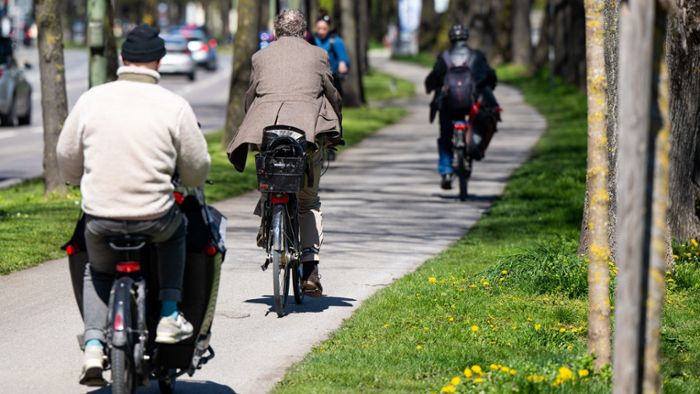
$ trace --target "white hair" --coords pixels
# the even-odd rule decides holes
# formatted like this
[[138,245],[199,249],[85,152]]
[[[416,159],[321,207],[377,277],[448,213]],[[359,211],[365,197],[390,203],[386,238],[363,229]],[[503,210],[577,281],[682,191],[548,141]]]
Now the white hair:
[[304,37],[307,29],[307,25],[305,17],[301,11],[294,9],[286,9],[279,14],[275,20],[274,25],[275,32],[278,37],[288,36],[295,37]]

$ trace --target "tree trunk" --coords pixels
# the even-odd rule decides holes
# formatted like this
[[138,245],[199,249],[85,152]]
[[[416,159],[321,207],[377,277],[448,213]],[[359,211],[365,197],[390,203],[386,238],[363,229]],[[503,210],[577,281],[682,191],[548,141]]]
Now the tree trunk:
[[306,0],[306,8],[309,30],[313,32],[315,21],[319,18],[320,14],[320,0]]
[[89,17],[88,30],[89,64],[89,87],[92,87],[116,80],[118,63],[116,41],[113,33],[114,21],[114,12],[110,0],[88,0],[88,13]]
[[674,238],[681,241],[700,238],[700,220],[697,215],[700,204],[700,28],[700,3],[686,0],[678,13],[670,18],[668,48],[668,63],[670,79],[670,112],[672,128],[671,135],[671,154],[670,187],[671,205],[669,214],[671,233]]
[[584,89],[586,81],[585,54],[585,14],[583,6],[583,0],[552,0],[554,13],[551,20],[553,32],[551,37],[553,40],[554,58],[551,71],[556,75],[561,77],[568,82]]
[[358,43],[357,10],[355,1],[349,0],[341,0],[340,2],[342,25],[341,35],[346,43],[347,50],[351,65],[349,72],[343,82],[343,104],[347,107],[356,107],[361,106],[364,102],[362,80],[362,66],[360,62]]
[[434,0],[422,0],[421,17],[419,32],[419,51],[429,51],[433,50],[437,41],[437,35],[439,31],[436,28],[439,20],[435,8]]
[[44,134],[44,151],[43,158],[45,193],[65,192],[65,185],[58,171],[56,148],[59,135],[68,112],[65,79],[65,66],[63,50],[63,32],[60,13],[60,0],[36,0],[34,3],[36,20],[38,31],[38,43],[41,89],[41,97]]
[[605,32],[604,21],[604,0],[585,0],[586,22],[586,35],[588,106],[588,144],[587,195],[589,200],[587,226],[590,236],[588,275],[589,297],[589,314],[588,351],[595,356],[595,369],[599,370],[610,362],[610,314],[609,291],[609,268],[610,248],[608,242],[608,203],[609,199],[607,178],[608,172],[608,151],[606,131],[606,83],[604,45]]
[[548,0],[546,4],[540,28],[540,35],[539,40],[535,45],[532,64],[530,68],[530,72],[534,72],[542,69],[547,66],[549,62],[550,48],[553,25],[550,11],[553,10],[552,0]]
[[648,287],[646,301],[646,321],[643,387],[644,393],[661,393],[660,369],[661,355],[661,324],[665,290],[665,274],[667,267],[667,253],[669,237],[669,229],[667,217],[669,202],[669,173],[670,131],[668,69],[665,59],[664,39],[666,35],[666,13],[657,6],[655,44],[655,72],[658,82],[654,89],[660,117],[660,129],[655,141],[654,180],[654,186],[652,212],[652,227]]
[[234,139],[245,114],[244,101],[246,92],[249,86],[252,66],[251,58],[258,48],[258,32],[260,21],[261,4],[266,2],[259,3],[255,0],[238,0],[238,28],[234,42],[234,56],[226,121],[225,133],[223,143],[225,148]]
[[613,392],[617,394],[640,393],[643,367],[643,348],[646,320],[647,282],[649,265],[652,218],[651,214],[653,170],[653,137],[651,127],[651,110],[653,41],[655,4],[654,0],[629,0],[622,3],[620,13],[620,58],[619,101],[620,105],[619,122],[618,223],[617,260],[619,269],[616,294],[613,382]]
[[616,248],[617,208],[617,171],[618,163],[617,159],[618,121],[618,96],[619,44],[619,18],[620,0],[605,0],[605,65],[607,84],[606,100],[607,104],[607,127],[608,149],[608,192],[610,196],[609,211],[609,243],[612,254],[612,261],[616,261],[615,252]]
[[[369,44],[370,36],[369,23],[358,23],[358,61],[361,68],[361,75],[366,75],[370,70],[368,51],[369,53]],[[368,0],[357,0],[357,5],[358,21],[365,21],[369,20],[369,7]]]
[[[270,30],[270,24],[271,12],[273,11],[270,6],[270,1],[261,1],[259,5],[260,10],[259,11],[259,20],[258,22],[260,31],[266,31]],[[257,32],[256,35],[257,38]]]
[[512,58],[515,64],[530,66],[532,62],[532,43],[531,38],[532,34],[530,20],[530,16],[532,5],[532,0],[513,0],[513,30],[512,47],[513,51]]

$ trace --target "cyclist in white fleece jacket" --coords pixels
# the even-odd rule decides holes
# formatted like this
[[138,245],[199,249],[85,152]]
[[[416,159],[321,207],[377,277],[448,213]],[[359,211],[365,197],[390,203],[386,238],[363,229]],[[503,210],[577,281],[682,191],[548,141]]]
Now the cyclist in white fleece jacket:
[[86,242],[90,261],[85,273],[84,286],[85,354],[80,384],[95,386],[107,384],[102,376],[108,301],[118,256],[107,244],[105,237],[124,233],[148,235],[159,250],[160,297],[162,306],[156,341],[160,343],[176,343],[192,336],[192,326],[178,310],[182,286],[185,263],[186,220],[174,202],[172,179],[176,169],[184,186],[196,187],[203,184],[209,171],[210,161],[206,143],[191,107],[184,99],[158,85],[160,60],[165,54],[164,43],[155,29],[142,25],[129,32],[121,54],[125,65],[119,69],[117,81],[93,88],[81,96],[66,120],[57,145],[57,153],[60,170],[67,183],[80,184],[82,195],[82,207],[86,215]]

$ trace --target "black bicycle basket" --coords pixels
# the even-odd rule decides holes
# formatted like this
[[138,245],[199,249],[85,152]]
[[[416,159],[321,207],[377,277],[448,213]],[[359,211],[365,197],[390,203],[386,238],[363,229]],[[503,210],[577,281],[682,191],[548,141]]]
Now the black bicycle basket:
[[265,129],[263,136],[263,145],[260,153],[255,157],[259,191],[267,193],[298,193],[303,189],[306,166],[305,144],[304,133],[300,130],[286,126],[273,126]]

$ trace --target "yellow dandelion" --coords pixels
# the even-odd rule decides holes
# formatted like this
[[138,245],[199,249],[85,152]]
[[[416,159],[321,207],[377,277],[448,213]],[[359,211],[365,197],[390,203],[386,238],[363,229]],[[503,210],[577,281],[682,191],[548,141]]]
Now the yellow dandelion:
[[490,367],[490,369],[494,370],[498,370],[500,367],[499,365],[495,364],[491,364]]
[[448,393],[446,394],[455,393],[457,388],[452,385],[446,385],[441,389],[441,393]]
[[488,281],[484,281],[483,280],[482,285],[486,287],[487,286],[489,286],[489,282]]
[[469,379],[473,376],[473,374],[472,370],[468,367],[464,369],[464,376]]
[[423,346],[421,345],[417,345],[416,348],[418,350],[422,350],[423,348]]
[[477,383],[483,383],[484,381],[484,379],[482,378],[478,378],[474,379],[474,382]]
[[510,368],[506,366],[501,366],[500,369],[500,371],[506,373],[510,373]]
[[559,332],[562,333],[566,332],[566,329],[565,328],[561,328],[560,327]]
[[474,284],[472,284],[468,286],[470,287],[468,288],[477,288],[478,286]]
[[474,374],[481,375],[483,374],[482,368],[478,365],[473,365],[471,368],[471,370]]
[[448,322],[449,320],[450,322],[454,321],[454,317],[453,316],[449,316],[448,318]]
[[585,377],[589,376],[589,370],[587,369],[580,369],[578,373],[579,377]]
[[542,326],[540,323],[536,323],[534,326],[534,329],[537,331],[541,330]]
[[479,327],[476,325],[472,325],[470,328],[470,329],[472,332],[476,332],[479,331]]
[[517,371],[514,369],[510,369],[509,374],[512,376],[516,375]]
[[678,260],[679,258],[679,256],[674,254],[673,257],[674,260]]
[[508,273],[508,271],[506,270],[504,270],[500,273],[503,275],[507,275]]
[[461,378],[457,376],[453,377],[450,382],[452,384],[450,385],[456,386],[460,384],[461,382]]
[[566,382],[564,381],[570,380],[574,378],[574,374],[573,373],[569,368],[565,367],[561,367],[558,371],[557,380],[561,380],[561,382]]
[[695,239],[691,239],[690,242],[694,248],[697,248],[699,244],[698,243]]
[[433,284],[437,283],[437,278],[433,277],[429,277],[428,280],[429,283]]
[[577,333],[579,330],[576,328],[572,328],[571,331],[573,333]]

